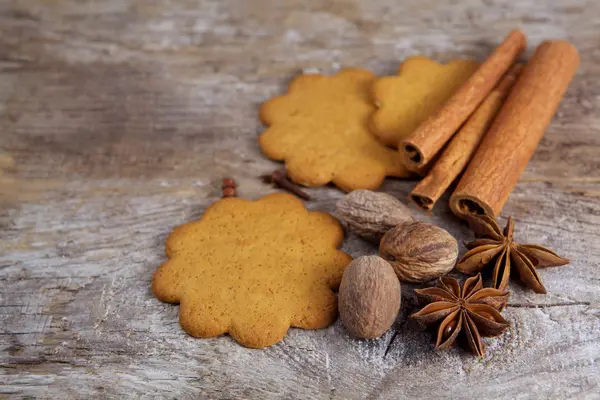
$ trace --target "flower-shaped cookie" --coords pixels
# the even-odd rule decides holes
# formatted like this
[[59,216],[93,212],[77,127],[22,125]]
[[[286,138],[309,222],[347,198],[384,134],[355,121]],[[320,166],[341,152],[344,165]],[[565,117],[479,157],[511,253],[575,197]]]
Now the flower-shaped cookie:
[[206,338],[228,333],[243,346],[258,348],[271,345],[283,339],[289,327],[312,329],[324,328],[333,322],[337,313],[337,299],[332,290],[338,288],[345,268],[352,258],[337,248],[343,238],[343,231],[337,221],[327,213],[307,211],[300,200],[289,194],[277,193],[252,201],[235,198],[224,198],[208,208],[200,220],[177,227],[167,239],[166,252],[169,259],[155,273],[152,286],[154,294],[163,302],[180,303],[179,318],[181,326],[193,336]]
[[386,147],[375,138],[368,129],[369,117],[375,110],[371,97],[371,86],[377,77],[368,71],[360,69],[346,69],[333,76],[310,74],[299,76],[291,82],[287,94],[267,101],[260,109],[261,120],[270,127],[260,136],[259,142],[264,154],[275,160],[285,160],[288,173],[295,182],[308,186],[320,186],[332,182],[342,189],[348,191],[359,189],[375,189],[380,186],[386,176],[408,177],[409,173],[404,166],[398,153]]
[[452,95],[478,68],[478,63],[466,60],[454,60],[445,65],[440,64],[435,61],[423,56],[408,57],[401,65],[397,75],[380,78],[373,84],[373,98],[380,109],[373,114],[371,124],[372,132],[386,144],[396,147],[400,141],[408,136],[425,120],[446,102]]

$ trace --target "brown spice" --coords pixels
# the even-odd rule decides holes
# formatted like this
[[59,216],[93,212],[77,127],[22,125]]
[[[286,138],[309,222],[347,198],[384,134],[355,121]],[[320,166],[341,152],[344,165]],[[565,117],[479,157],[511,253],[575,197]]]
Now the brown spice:
[[359,338],[376,338],[387,332],[396,319],[401,304],[401,287],[392,267],[382,258],[375,256],[364,256],[356,259],[347,266],[344,272],[339,289],[338,306],[340,318],[343,324],[352,335]]
[[493,268],[493,287],[501,289],[505,289],[508,285],[510,274],[516,270],[518,276],[521,281],[536,292],[545,294],[547,292],[536,270],[538,268],[557,266],[568,264],[569,260],[561,257],[551,250],[538,245],[528,244],[518,244],[513,240],[514,224],[510,216],[504,231],[500,228],[495,220],[486,215],[481,216],[471,216],[467,218],[473,231],[478,239],[467,244],[468,251],[462,258],[456,266],[457,270],[467,274],[475,274],[486,268]]
[[432,280],[448,273],[454,268],[458,254],[458,245],[456,239],[445,230],[430,223],[419,221],[403,223],[388,231],[381,239],[379,249],[380,256],[392,265],[400,281],[416,283],[425,282]]
[[337,203],[336,214],[339,220],[345,224],[350,230],[367,239],[378,244],[385,233],[396,226],[406,222],[412,222],[413,220],[410,209],[390,194],[365,190],[353,190]]
[[442,108],[419,126],[411,136],[401,143],[400,150],[405,164],[410,171],[418,171],[428,164],[452,137],[460,127],[478,107],[515,62],[526,46],[526,37],[520,30],[514,30],[488,58],[472,76],[465,82]]
[[450,207],[457,216],[464,218],[469,214],[484,214],[495,217],[499,214],[536,148],[552,118],[579,64],[579,57],[576,49],[567,41],[546,41],[539,46],[529,62],[523,69],[519,78],[484,138],[450,199]]
[[222,196],[223,198],[230,197],[237,197],[237,192],[236,190],[237,186],[235,182],[232,178],[225,178],[223,179],[222,188]]
[[476,356],[483,356],[485,347],[481,337],[491,337],[500,335],[509,325],[499,312],[504,308],[509,296],[508,291],[491,288],[483,288],[481,274],[478,275],[467,279],[461,288],[457,280],[449,277],[441,277],[437,288],[415,289],[416,293],[430,302],[426,307],[411,316],[426,325],[439,324],[437,331],[436,349],[450,348],[461,335],[467,345]]
[[264,175],[260,178],[266,183],[270,183],[293,194],[302,199],[307,200],[311,200],[311,197],[288,179],[285,171],[280,170],[276,170],[269,175]]

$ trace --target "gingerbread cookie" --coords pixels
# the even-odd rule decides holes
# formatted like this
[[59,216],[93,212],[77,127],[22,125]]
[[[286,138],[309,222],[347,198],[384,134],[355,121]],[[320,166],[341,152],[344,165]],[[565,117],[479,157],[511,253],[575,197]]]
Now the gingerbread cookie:
[[157,298],[165,302],[180,303],[179,320],[181,325],[190,335],[205,338],[228,333],[241,344],[248,347],[259,348],[274,344],[282,340],[289,327],[312,329],[324,328],[334,321],[337,311],[337,299],[332,290],[338,288],[345,266],[352,260],[349,255],[336,249],[343,239],[343,231],[337,221],[327,213],[307,211],[299,199],[289,194],[277,193],[252,201],[236,198],[221,199],[209,207],[200,220],[177,227],[167,239],[166,252],[169,259],[155,272],[152,288]]
[[410,175],[402,163],[398,154],[381,143],[369,132],[368,123],[370,116],[375,110],[371,97],[371,85],[376,79],[375,75],[363,69],[346,69],[333,76],[310,74],[297,77],[289,84],[288,94],[268,100],[260,109],[260,116],[263,123],[270,126],[258,139],[264,153],[272,159],[285,161],[289,176],[297,183],[308,186],[319,186],[332,182],[345,191],[378,188],[386,176],[406,177]]
[[381,139],[381,141],[391,146],[397,147],[400,141],[408,136],[426,119],[445,103],[460,86],[477,70],[479,64],[473,61],[465,60],[455,60],[445,65],[440,64],[435,61],[423,56],[408,57],[401,65],[397,75],[378,79],[373,86],[373,98],[379,109],[372,115],[371,124],[372,133]]

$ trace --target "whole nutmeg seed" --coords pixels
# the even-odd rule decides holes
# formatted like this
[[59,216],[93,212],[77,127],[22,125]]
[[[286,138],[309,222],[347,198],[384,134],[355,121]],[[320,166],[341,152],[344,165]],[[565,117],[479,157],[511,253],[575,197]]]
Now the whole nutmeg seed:
[[390,263],[401,281],[416,283],[426,282],[437,278],[450,272],[455,265],[458,254],[458,247],[456,239],[445,230],[429,223],[417,221],[400,225],[389,231],[384,235],[380,243],[379,252],[380,256]]
[[399,311],[401,299],[400,283],[392,267],[384,260],[377,256],[363,256],[352,261],[345,269],[339,289],[338,308],[341,321],[351,335],[360,338],[375,338],[380,336],[388,330],[394,322]]
[[389,194],[367,190],[356,190],[349,193],[337,203],[337,207],[336,214],[340,220],[346,224],[350,230],[371,241],[378,242],[386,232],[397,225],[405,222],[409,222],[414,220],[409,209],[397,199]]

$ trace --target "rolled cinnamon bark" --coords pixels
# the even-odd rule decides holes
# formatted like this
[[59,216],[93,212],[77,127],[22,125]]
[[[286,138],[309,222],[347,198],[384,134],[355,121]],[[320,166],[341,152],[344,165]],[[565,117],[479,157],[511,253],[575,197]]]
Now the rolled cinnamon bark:
[[536,50],[531,59],[523,69],[516,83],[473,157],[450,200],[450,207],[457,216],[463,217],[469,214],[486,214],[495,218],[500,212],[537,146],[552,118],[579,64],[579,56],[576,48],[566,41],[544,41]]
[[516,64],[511,69],[460,129],[458,133],[452,138],[448,145],[425,178],[415,186],[410,195],[410,199],[421,208],[426,211],[431,210],[436,202],[464,169],[473,155],[514,84],[519,73],[522,68],[522,64]]
[[511,32],[501,45],[497,48],[479,68],[457,91],[444,105],[441,109],[427,119],[404,141],[399,146],[403,161],[407,168],[412,171],[418,171],[428,164],[451,138],[461,126],[483,101],[515,62],[526,46],[526,39],[524,34],[518,30]]

